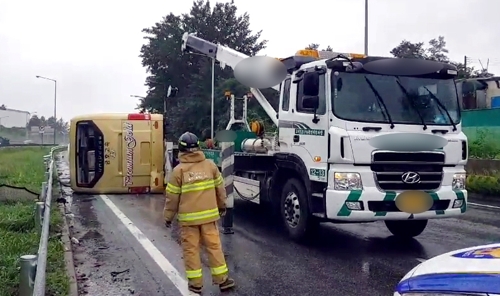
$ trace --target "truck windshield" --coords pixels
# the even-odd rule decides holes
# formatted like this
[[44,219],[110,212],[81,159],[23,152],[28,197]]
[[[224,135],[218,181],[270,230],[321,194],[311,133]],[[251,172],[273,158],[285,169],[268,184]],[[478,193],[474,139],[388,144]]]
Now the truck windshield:
[[[408,124],[449,125],[458,124],[460,120],[460,112],[455,83],[453,79],[442,79],[409,77],[354,73],[341,73],[337,76],[331,75],[337,92],[332,94],[333,112],[337,118],[351,121],[370,122],[389,123],[387,114],[389,114],[393,124]],[[385,107],[380,105],[380,100],[367,82],[367,78],[383,99]],[[407,93],[398,84],[398,80]]]

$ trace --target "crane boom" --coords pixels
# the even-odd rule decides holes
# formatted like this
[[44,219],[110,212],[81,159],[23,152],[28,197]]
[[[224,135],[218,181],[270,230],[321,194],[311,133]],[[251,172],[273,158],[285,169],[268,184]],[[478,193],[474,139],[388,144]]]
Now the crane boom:
[[[222,67],[228,66],[234,69],[239,62],[250,57],[231,48],[213,43],[186,32],[183,35],[181,48],[183,52],[199,52],[220,62]],[[250,88],[251,92],[275,125],[278,126],[278,121],[277,114],[272,106],[259,89]],[[272,88],[279,91],[279,85],[272,87]]]

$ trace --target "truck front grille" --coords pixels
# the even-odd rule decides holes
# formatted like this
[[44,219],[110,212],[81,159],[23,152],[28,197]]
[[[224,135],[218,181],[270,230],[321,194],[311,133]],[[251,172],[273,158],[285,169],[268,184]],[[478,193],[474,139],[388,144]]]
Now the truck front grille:
[[[445,156],[444,152],[397,152],[375,151],[372,156],[372,161],[371,168],[374,173],[375,181],[380,189],[387,191],[410,190],[435,190],[439,188],[442,181],[443,173],[443,168],[445,161]],[[411,180],[407,178],[407,182],[403,181],[403,174],[408,173],[414,177],[417,173],[419,181],[415,181],[415,177]]]

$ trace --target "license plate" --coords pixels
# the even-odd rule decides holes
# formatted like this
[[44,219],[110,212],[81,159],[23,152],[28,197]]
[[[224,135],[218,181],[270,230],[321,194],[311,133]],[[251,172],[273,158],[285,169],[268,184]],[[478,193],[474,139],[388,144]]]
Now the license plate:
[[397,207],[400,211],[412,214],[416,214],[425,212],[429,210],[433,205],[433,200],[431,196],[427,193],[422,191],[406,191],[399,194],[396,198],[395,202]]

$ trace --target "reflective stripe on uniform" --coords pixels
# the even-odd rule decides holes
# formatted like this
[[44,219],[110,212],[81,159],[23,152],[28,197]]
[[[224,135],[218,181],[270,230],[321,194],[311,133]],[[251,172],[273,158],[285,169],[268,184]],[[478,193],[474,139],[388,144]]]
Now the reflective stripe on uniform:
[[197,269],[199,270],[186,270],[186,275],[188,279],[191,279],[198,278],[202,277],[202,269]]
[[214,180],[214,184],[215,186],[219,186],[219,185],[223,184],[223,179],[222,175],[218,175],[220,176],[218,177]]
[[206,181],[202,181],[190,184],[182,185],[180,189],[181,189],[181,193],[185,193],[197,191],[202,191],[210,189],[215,188],[214,181],[215,180],[210,180]]
[[180,194],[181,192],[181,188],[177,186],[173,185],[170,183],[168,183],[166,188],[166,192],[174,194]]
[[215,268],[211,268],[211,274],[214,275],[220,275],[228,272],[228,268],[226,264],[223,265]]
[[219,212],[218,208],[198,212],[186,213],[179,213],[178,216],[178,220],[181,222],[189,222],[211,218],[217,217],[219,216]]

